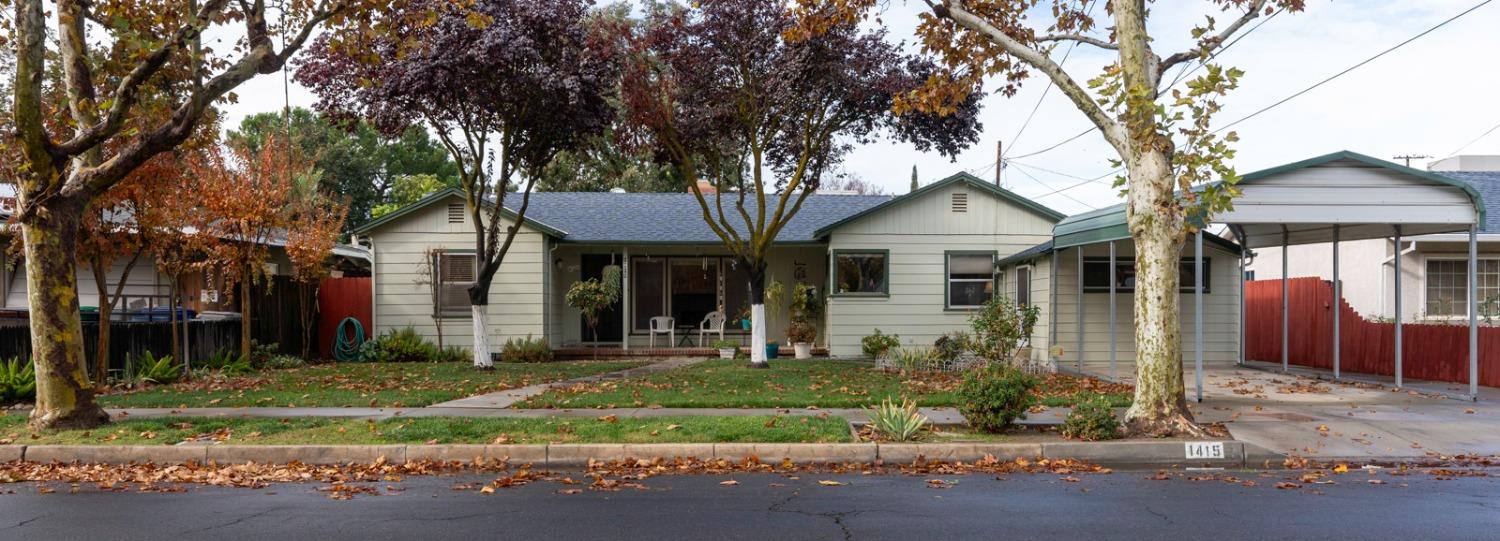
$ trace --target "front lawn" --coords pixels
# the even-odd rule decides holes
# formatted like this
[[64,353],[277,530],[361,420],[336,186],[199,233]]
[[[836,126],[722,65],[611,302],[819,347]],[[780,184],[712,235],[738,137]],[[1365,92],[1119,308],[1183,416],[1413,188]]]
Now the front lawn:
[[[753,408],[860,407],[878,403],[887,397],[915,399],[920,406],[956,406],[960,400],[954,391],[960,379],[959,374],[889,372],[875,369],[871,363],[852,361],[773,361],[769,369],[749,368],[744,361],[714,360],[636,379],[574,385],[551,391],[516,404],[516,408],[598,408],[621,407],[714,408]],[[1055,407],[1071,405],[1075,394],[1084,389],[1108,393],[1112,403],[1130,404],[1129,387],[1102,383],[1096,380],[1052,374],[1044,379],[1038,393],[1042,404]]]
[[502,443],[525,444],[556,443],[711,443],[718,442],[829,443],[854,441],[843,419],[800,416],[709,417],[695,416],[640,418],[492,418],[444,417],[399,418],[378,421],[332,418],[161,418],[124,420],[105,427],[88,430],[33,430],[27,427],[25,415],[0,415],[0,444],[51,445],[170,445],[191,441],[246,445],[325,444],[481,444]]
[[496,363],[494,372],[479,372],[467,363],[341,363],[282,370],[271,370],[224,379],[209,379],[152,387],[136,391],[109,393],[98,398],[105,407],[241,407],[264,406],[293,407],[417,407],[490,392],[626,369],[645,364],[638,362],[555,362],[534,364]]

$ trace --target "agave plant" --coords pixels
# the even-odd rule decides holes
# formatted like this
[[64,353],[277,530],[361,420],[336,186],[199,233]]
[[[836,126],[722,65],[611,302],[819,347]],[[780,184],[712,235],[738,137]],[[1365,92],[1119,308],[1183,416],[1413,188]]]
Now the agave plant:
[[869,424],[877,434],[889,441],[909,441],[914,440],[928,422],[928,418],[918,412],[916,401],[903,398],[902,403],[896,404],[888,396],[879,406],[870,408],[869,415]]
[[138,388],[150,384],[169,384],[174,382],[181,376],[181,366],[174,363],[170,355],[157,358],[149,351],[145,351],[142,355],[127,362],[125,376],[122,383],[125,387]]
[[24,363],[18,358],[13,358],[0,363],[0,403],[34,399],[36,382],[33,363],[28,360]]

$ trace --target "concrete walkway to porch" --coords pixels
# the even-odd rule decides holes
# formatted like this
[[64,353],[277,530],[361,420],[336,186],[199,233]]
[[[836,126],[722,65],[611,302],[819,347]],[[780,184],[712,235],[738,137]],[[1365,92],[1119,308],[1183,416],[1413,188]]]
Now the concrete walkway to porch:
[[[1190,366],[1185,374],[1189,407],[1199,422],[1222,422],[1236,439],[1256,444],[1274,452],[1320,460],[1382,458],[1387,459],[1418,458],[1433,455],[1500,454],[1500,400],[1496,390],[1482,388],[1479,402],[1455,400],[1443,395],[1411,389],[1397,389],[1373,382],[1327,381],[1296,373],[1286,374],[1239,366],[1205,367],[1203,403],[1193,402],[1193,373]],[[1133,383],[1133,367],[1121,366],[1119,381]],[[1101,377],[1097,370],[1084,373]]]

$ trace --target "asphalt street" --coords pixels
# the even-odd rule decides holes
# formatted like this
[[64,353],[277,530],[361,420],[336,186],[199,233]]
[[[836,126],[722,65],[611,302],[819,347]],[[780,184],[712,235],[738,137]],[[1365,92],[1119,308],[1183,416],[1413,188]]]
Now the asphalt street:
[[801,474],[795,477],[772,474],[662,476],[640,481],[645,488],[606,492],[546,481],[482,494],[479,489],[494,476],[410,477],[398,483],[369,483],[380,495],[357,494],[352,500],[331,500],[324,484],[282,484],[259,490],[194,486],[176,493],[119,493],[53,483],[45,494],[36,483],[0,484],[0,539],[218,539],[651,539],[1269,539],[1494,539],[1500,528],[1500,481],[1487,476],[1441,480],[1430,474],[1379,475],[1380,485],[1360,471],[1329,477],[1335,484],[1302,484],[1300,488],[1275,488],[1296,473],[1223,472],[1212,480],[1190,480],[1197,472],[1154,481],[1152,472],[1123,472],[1100,475],[1043,474],[936,476]]

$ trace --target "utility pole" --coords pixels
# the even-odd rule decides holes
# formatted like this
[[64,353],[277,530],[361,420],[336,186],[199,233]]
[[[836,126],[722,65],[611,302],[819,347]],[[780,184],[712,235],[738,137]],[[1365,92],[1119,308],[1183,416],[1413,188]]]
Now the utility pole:
[[1430,158],[1433,156],[1425,155],[1408,154],[1406,155],[1402,155],[1394,156],[1393,159],[1403,160],[1406,167],[1411,167],[1411,160],[1416,159]]
[[1003,146],[1002,141],[997,140],[996,145],[995,179],[995,185],[998,187],[1003,187],[1002,180],[1002,172],[1004,167],[1003,158]]

